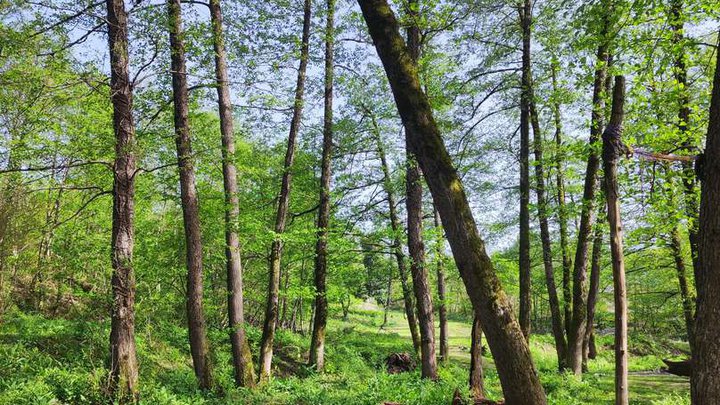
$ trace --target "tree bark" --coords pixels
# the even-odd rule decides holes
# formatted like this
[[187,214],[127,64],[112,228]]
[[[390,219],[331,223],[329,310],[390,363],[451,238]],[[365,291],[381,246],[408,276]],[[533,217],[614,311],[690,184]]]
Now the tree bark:
[[240,211],[239,204],[237,178],[237,172],[234,162],[235,147],[234,142],[234,129],[232,113],[232,104],[230,96],[222,13],[219,0],[210,0],[209,4],[213,33],[213,46],[215,54],[215,68],[217,88],[223,163],[223,178],[225,202],[225,238],[226,244],[225,251],[227,276],[229,332],[232,350],[235,385],[251,387],[255,385],[255,375],[250,348],[246,336],[244,322],[242,267],[239,236],[236,229]]
[[325,72],[323,142],[320,187],[320,199],[317,223],[317,238],[315,250],[315,272],[314,276],[315,288],[315,301],[316,315],[314,321],[309,360],[309,365],[315,367],[318,372],[324,368],[324,354],[325,336],[328,313],[327,290],[326,292],[328,231],[330,215],[330,194],[333,123],[333,68],[334,18],[335,0],[327,0],[327,11],[325,41]]
[[203,289],[203,273],[201,232],[197,191],[193,163],[188,114],[189,107],[185,55],[181,16],[181,0],[169,0],[167,4],[170,26],[171,67],[173,94],[175,137],[179,170],[181,199],[185,232],[187,275],[187,295],[186,299],[190,346],[195,374],[201,389],[211,389],[213,385],[209,342],[207,337],[206,324],[202,305]]
[[289,205],[292,176],[292,167],[294,162],[297,137],[299,131],[303,107],[303,101],[307,66],[309,57],[309,45],[311,18],[311,0],[304,0],[304,10],[300,60],[293,109],[284,164],[284,168],[275,221],[274,231],[276,236],[272,243],[269,270],[267,298],[260,353],[260,382],[266,382],[270,379],[273,350],[273,344],[278,313],[280,271],[283,243],[281,236],[285,230]]
[[[564,319],[564,324],[565,334],[569,335],[571,327],[572,313],[572,286],[571,282],[572,260],[570,257],[568,231],[568,215],[565,198],[565,187],[564,172],[565,156],[564,147],[562,141],[562,124],[559,101],[555,101],[552,106],[553,110],[553,116],[555,127],[555,132],[554,136],[556,149],[555,153],[556,187],[556,195],[558,207],[558,220],[563,271],[562,276]],[[552,80],[553,92],[558,93],[557,72],[559,62],[555,60],[551,63],[552,75]],[[557,96],[555,100],[560,100]]]
[[383,186],[387,195],[388,204],[391,228],[393,232],[393,250],[398,266],[403,294],[405,312],[414,348],[416,353],[420,353],[420,337],[418,329],[418,323],[416,319],[414,305],[413,294],[409,285],[405,258],[402,248],[402,243],[400,237],[402,230],[400,222],[397,213],[397,207],[394,193],[392,187],[392,181],[384,147],[381,139],[378,125],[374,115],[366,108],[366,113],[370,115],[371,120],[373,127],[373,133],[376,143],[377,152],[381,162],[381,168],[384,177]]
[[670,240],[670,246],[675,263],[678,280],[679,289],[683,308],[683,312],[688,336],[688,341],[692,349],[694,342],[694,324],[693,301],[688,282],[685,261],[682,251],[682,243],[679,230],[677,223],[671,231]]
[[530,106],[531,66],[531,38],[532,8],[530,0],[525,0],[518,8],[522,33],[522,69],[521,88],[522,88],[520,105],[521,109],[520,122],[520,179],[519,183],[520,197],[519,220],[519,302],[519,323],[526,341],[529,341],[531,322],[531,275],[529,209],[530,187],[529,170]]
[[[432,295],[428,279],[423,238],[422,207],[422,201],[423,193],[420,170],[416,159],[409,147],[409,141],[411,128],[405,127],[406,143],[406,202],[408,234],[408,248],[411,259],[411,272],[417,308],[418,322],[421,341],[421,377],[434,380],[438,379],[434,337],[434,313],[432,303]],[[420,30],[417,24],[419,17],[419,0],[408,0],[408,14],[412,22],[407,29],[408,51],[417,68],[420,55]]]
[[604,95],[604,85],[607,72],[608,52],[608,45],[606,37],[609,29],[609,9],[604,17],[604,23],[601,35],[601,44],[598,49],[593,92],[593,107],[591,120],[590,147],[585,176],[580,224],[578,230],[578,238],[573,271],[573,281],[572,318],[570,332],[568,336],[568,352],[567,359],[569,368],[577,375],[582,374],[582,353],[587,312],[586,287],[588,252],[589,242],[594,221],[595,201],[595,196],[597,185],[597,176],[600,160],[597,146],[599,142],[603,127]]
[[115,151],[113,193],[112,238],[112,263],[113,271],[112,280],[113,302],[111,318],[110,349],[110,396],[121,403],[134,403],[139,400],[138,371],[134,325],[135,279],[132,265],[134,242],[134,176],[136,172],[136,147],[134,122],[132,113],[133,93],[129,76],[127,15],[123,0],[107,0],[108,45],[110,53],[111,73],[111,99],[113,107],[113,124],[115,136]]
[[473,321],[471,336],[471,344],[470,375],[469,379],[470,391],[472,398],[476,401],[484,399],[484,378],[482,364],[482,325],[479,317],[476,314]]
[[531,358],[528,346],[513,313],[512,306],[496,275],[479,233],[460,179],[442,140],[427,97],[422,91],[415,66],[399,33],[399,27],[394,15],[386,0],[358,0],[364,17],[389,80],[396,104],[405,128],[410,128],[409,146],[417,158],[439,212],[458,267],[475,310],[479,315],[497,366],[498,373],[506,400],[508,404],[546,404],[546,399]]
[[438,309],[440,334],[440,361],[446,364],[449,360],[449,345],[448,322],[446,301],[445,269],[443,247],[443,231],[438,211],[434,208],[434,224],[438,235],[436,243],[437,277],[438,300],[439,298]]
[[610,229],[610,243],[612,260],[615,316],[615,405],[628,405],[628,399],[627,304],[623,244],[623,234],[619,198],[619,193],[617,175],[617,163],[620,156],[628,152],[622,141],[622,127],[624,112],[625,80],[623,76],[616,76],[612,101],[612,112],[610,120],[603,134],[603,159],[604,181],[607,204],[607,216]]
[[720,218],[720,145],[720,52],[716,52],[717,59],[714,77],[706,145],[699,176],[702,183],[699,222],[698,247],[698,267],[696,283],[698,293],[695,326],[695,351],[693,355],[693,373],[691,379],[691,395],[693,404],[716,404],[720,395],[720,341],[720,273]]

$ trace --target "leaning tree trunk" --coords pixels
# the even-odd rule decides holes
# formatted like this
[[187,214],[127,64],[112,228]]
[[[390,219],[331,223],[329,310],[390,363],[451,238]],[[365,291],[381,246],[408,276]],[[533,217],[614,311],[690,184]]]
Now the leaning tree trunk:
[[303,105],[303,100],[307,66],[309,57],[309,43],[311,19],[311,0],[304,0],[304,6],[303,27],[301,43],[300,63],[298,71],[293,110],[289,133],[280,193],[278,201],[274,230],[276,238],[272,241],[268,281],[267,299],[260,352],[260,382],[267,382],[271,376],[271,368],[273,352],[273,344],[278,313],[280,274],[281,259],[283,244],[281,237],[285,230],[289,205],[293,163],[295,158],[296,140],[300,127]]
[[110,396],[122,403],[133,403],[139,401],[138,372],[134,326],[135,281],[132,264],[134,241],[134,177],[136,173],[136,151],[135,130],[132,112],[133,93],[129,76],[127,15],[123,0],[107,0],[108,41],[111,67],[111,99],[113,107],[113,124],[115,135],[115,152],[113,194],[112,239],[112,264],[113,270],[112,281],[113,301],[111,321],[110,346]]
[[473,400],[478,401],[484,399],[484,380],[482,364],[482,326],[479,316],[474,316],[471,335],[471,346],[470,373],[469,380],[470,392]]
[[521,88],[522,88],[520,105],[521,109],[520,122],[520,168],[519,172],[520,178],[519,184],[520,196],[519,222],[519,323],[526,340],[529,341],[531,322],[531,270],[530,247],[529,206],[530,191],[529,168],[530,97],[531,75],[530,67],[531,59],[530,47],[531,41],[531,34],[532,8],[530,0],[525,0],[518,8],[522,33],[522,69]]
[[440,360],[444,363],[449,362],[449,345],[448,322],[446,301],[445,269],[443,247],[443,232],[438,211],[434,208],[434,224],[438,235],[436,243],[437,279],[438,297],[439,301],[438,308],[440,336]]
[[314,275],[316,316],[314,320],[309,359],[309,365],[314,367],[320,372],[324,366],[324,356],[325,334],[328,313],[327,290],[326,292],[328,231],[330,215],[330,194],[333,123],[333,52],[334,18],[335,0],[327,0],[327,12],[325,42],[325,73],[323,143],[320,186],[320,199],[317,223],[317,238],[315,250],[315,271]]
[[222,13],[219,0],[210,0],[209,4],[213,33],[213,46],[215,54],[215,64],[222,149],[224,193],[225,199],[225,250],[227,274],[228,306],[228,317],[232,350],[235,385],[251,387],[255,385],[255,375],[252,358],[244,327],[244,319],[243,284],[239,237],[236,227],[240,211],[239,204],[237,178],[237,171],[233,161],[235,152],[234,137],[234,129],[232,113],[232,104],[230,96]]
[[612,260],[615,315],[615,405],[628,405],[628,400],[627,305],[623,245],[623,234],[619,198],[619,192],[617,176],[617,163],[620,156],[627,153],[627,148],[622,142],[622,128],[624,109],[625,80],[623,76],[616,76],[612,101],[612,111],[610,120],[603,134],[603,161],[604,181],[607,204],[607,216],[610,229],[610,243]]
[[501,286],[477,229],[464,189],[443,142],[427,97],[420,87],[416,68],[400,34],[398,22],[386,0],[358,0],[359,4],[390,83],[397,107],[405,128],[410,128],[408,140],[410,148],[417,158],[439,212],[459,270],[474,308],[479,315],[491,350],[496,361],[497,369],[507,404],[546,404],[546,399],[532,360],[528,346],[513,313],[511,303]]
[[170,36],[172,84],[173,92],[175,137],[180,178],[180,187],[185,233],[187,273],[187,314],[189,329],[189,338],[194,370],[201,389],[211,389],[213,384],[209,342],[207,337],[206,324],[202,305],[203,289],[203,276],[201,232],[198,201],[193,163],[188,114],[189,107],[184,44],[181,17],[181,0],[168,0]]
[[370,116],[373,128],[372,130],[376,143],[377,152],[381,162],[381,168],[383,172],[383,186],[387,196],[391,228],[393,232],[393,251],[398,267],[403,295],[405,312],[414,348],[416,353],[420,353],[420,337],[418,329],[418,324],[415,314],[413,295],[409,285],[405,258],[402,248],[401,236],[402,228],[398,217],[396,205],[395,195],[392,188],[392,181],[388,164],[378,125],[374,115],[366,108],[366,111]]
[[608,45],[606,37],[609,30],[609,18],[607,14],[612,11],[606,10],[601,34],[602,42],[598,49],[593,92],[593,105],[591,121],[590,147],[584,183],[581,215],[573,272],[572,318],[568,338],[568,353],[567,357],[568,367],[577,375],[582,374],[582,352],[586,325],[587,305],[586,298],[588,250],[594,221],[595,201],[595,196],[597,185],[597,174],[600,162],[597,146],[601,136],[603,125],[603,111],[604,85],[607,72],[608,52]]
[[[418,321],[421,341],[421,373],[423,378],[438,379],[434,337],[434,314],[432,304],[432,295],[428,278],[425,257],[425,250],[423,241],[422,206],[422,200],[423,194],[420,171],[417,161],[410,148],[408,139],[413,135],[409,134],[413,129],[405,126],[406,144],[406,201],[408,236],[408,248],[411,259],[411,272],[417,308]],[[407,28],[408,50],[412,59],[416,66],[420,56],[420,32],[417,22],[420,17],[418,12],[419,6],[418,0],[410,0],[408,4],[408,13],[413,23]]]
[[720,144],[720,52],[716,52],[717,60],[715,69],[705,152],[698,163],[699,178],[702,182],[699,222],[698,247],[698,278],[696,282],[698,293],[695,326],[695,351],[693,355],[693,373],[691,379],[692,404],[716,404],[720,395],[720,341],[720,264],[720,217]]
[[[558,207],[558,220],[563,271],[562,276],[564,317],[564,324],[565,334],[568,336],[571,328],[572,310],[572,290],[571,281],[572,261],[570,257],[568,238],[568,215],[565,198],[565,187],[564,172],[565,156],[564,147],[562,141],[562,122],[561,118],[559,97],[556,97],[556,101],[552,104],[555,129],[554,139],[556,148],[555,155],[556,185],[556,195]],[[554,93],[558,93],[557,72],[559,62],[553,59],[552,66],[552,84]]]

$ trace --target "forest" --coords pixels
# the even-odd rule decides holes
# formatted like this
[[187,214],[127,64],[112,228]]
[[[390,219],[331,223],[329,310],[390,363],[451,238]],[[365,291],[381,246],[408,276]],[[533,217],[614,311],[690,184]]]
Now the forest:
[[557,404],[720,404],[720,4],[715,0],[0,0],[0,404],[486,404],[530,405]]

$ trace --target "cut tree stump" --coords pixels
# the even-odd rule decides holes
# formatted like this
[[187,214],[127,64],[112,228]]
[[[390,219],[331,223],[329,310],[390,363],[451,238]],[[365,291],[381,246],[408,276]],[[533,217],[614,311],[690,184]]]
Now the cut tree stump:
[[664,359],[662,361],[667,365],[667,369],[665,371],[674,375],[690,377],[692,373],[692,359],[688,359],[679,361],[675,361]]
[[385,360],[387,372],[391,374],[395,374],[414,370],[416,367],[416,363],[411,356],[407,353],[392,353]]

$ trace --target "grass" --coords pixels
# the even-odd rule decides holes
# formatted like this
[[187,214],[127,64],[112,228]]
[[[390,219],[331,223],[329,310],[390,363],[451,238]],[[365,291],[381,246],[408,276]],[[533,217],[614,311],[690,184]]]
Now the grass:
[[[217,329],[210,332],[216,351],[216,374],[222,393],[203,393],[196,389],[187,347],[185,328],[170,322],[138,326],[138,354],[141,367],[142,402],[149,404],[379,404],[385,401],[406,404],[448,404],[456,388],[466,393],[469,347],[470,323],[449,321],[451,361],[440,369],[440,381],[436,383],[420,380],[418,371],[391,376],[383,370],[384,357],[393,352],[412,352],[406,321],[401,312],[391,312],[388,325],[381,331],[382,310],[365,304],[351,311],[348,320],[334,318],[329,321],[326,372],[319,374],[305,366],[309,338],[280,330],[276,339],[275,378],[269,383],[253,391],[231,387],[232,374],[228,344],[225,334]],[[0,327],[0,404],[103,403],[107,376],[103,361],[107,356],[108,323],[44,318],[36,315],[11,313]],[[590,371],[581,380],[575,376],[557,373],[555,355],[550,336],[537,335],[530,340],[533,357],[551,404],[594,404],[613,403],[613,366],[610,336],[600,337],[600,357],[590,363]],[[660,360],[656,355],[631,356],[630,390],[632,404],[688,404],[689,385],[687,379],[659,373]],[[490,354],[484,359],[487,395],[497,400],[503,396]],[[259,341],[260,331],[252,328],[247,332],[256,351]]]

